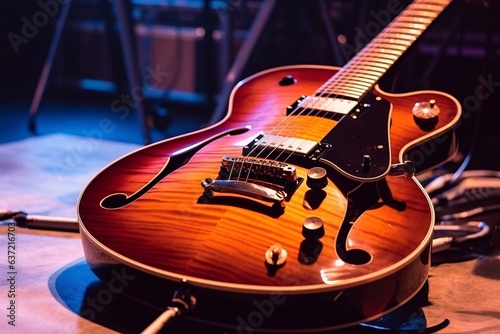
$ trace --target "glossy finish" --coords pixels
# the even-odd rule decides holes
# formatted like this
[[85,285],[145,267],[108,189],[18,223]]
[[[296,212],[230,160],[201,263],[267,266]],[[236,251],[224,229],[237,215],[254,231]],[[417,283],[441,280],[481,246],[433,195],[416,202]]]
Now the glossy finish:
[[[385,314],[410,299],[424,285],[429,269],[429,248],[433,230],[434,214],[428,196],[415,178],[388,176],[389,166],[410,159],[418,172],[443,162],[456,151],[452,128],[462,113],[456,99],[442,92],[424,91],[405,94],[388,94],[373,86],[407,43],[392,43],[397,36],[376,38],[378,48],[388,48],[388,56],[375,56],[373,49],[360,53],[358,61],[342,69],[320,66],[288,66],[261,72],[239,83],[231,94],[228,113],[224,120],[208,128],[144,147],[116,161],[101,171],[82,192],[78,206],[82,240],[87,260],[95,272],[104,280],[111,269],[125,265],[146,280],[156,281],[146,286],[153,288],[184,282],[198,289],[205,300],[227,299],[225,318],[207,308],[195,315],[204,321],[224,322],[235,317],[230,310],[243,308],[243,312],[252,312],[250,306],[273,299],[276,294],[288,296],[287,305],[274,315],[273,329],[299,329],[302,319],[293,315],[305,305],[321,317],[311,322],[321,327],[337,328]],[[243,148],[261,133],[287,138],[320,143],[327,139],[332,149],[315,159],[273,150],[273,158],[294,166],[298,178],[294,187],[285,187],[286,199],[272,204],[261,187],[251,190],[238,184],[231,192],[205,192],[202,181],[218,178],[224,157],[243,158]],[[287,107],[305,95],[326,96],[330,93],[359,98],[364,110],[358,114],[354,111],[341,120],[330,112],[291,112]],[[423,17],[435,17],[449,1],[436,1],[444,5],[430,6],[419,0],[395,20],[391,34],[398,34],[403,41],[414,30],[422,32],[431,21]],[[344,168],[339,168],[329,157],[347,156],[352,152],[362,152],[359,145],[384,152],[382,167],[369,182],[343,171],[352,167],[361,175],[377,164],[377,154],[356,154],[360,159],[343,159]],[[412,108],[416,102],[434,100],[441,111],[433,130],[421,128],[414,122]],[[305,182],[309,169],[315,166],[323,167],[328,175],[327,186],[311,190]],[[322,221],[322,231],[318,234],[303,233],[303,225],[311,221]],[[254,182],[246,175],[241,175],[237,181]],[[415,17],[415,8],[428,8]],[[283,78],[294,78],[293,82],[283,85]],[[251,159],[268,157],[252,154]],[[370,104],[380,104],[383,108],[374,108]]]
[[[282,135],[320,141],[338,122],[324,118],[296,116],[285,117],[285,106],[302,94],[311,94],[323,82],[333,75],[337,69],[315,66],[293,66],[266,71],[250,78],[233,91],[230,112],[224,121],[207,129],[147,146],[120,159],[103,170],[91,181],[83,192],[78,205],[78,216],[81,223],[81,233],[89,262],[95,269],[109,264],[108,258],[170,281],[186,280],[193,285],[215,290],[263,294],[279,289],[282,293],[301,294],[343,290],[376,282],[408,268],[427,250],[431,236],[434,217],[430,202],[415,178],[387,177],[387,183],[394,198],[406,202],[406,209],[399,211],[388,205],[381,205],[362,213],[347,238],[348,246],[362,249],[372,257],[366,265],[350,264],[341,259],[335,249],[337,234],[347,209],[346,193],[360,185],[332,172],[319,204],[312,208],[304,203],[312,194],[304,181],[286,203],[282,213],[276,213],[268,203],[249,198],[230,195],[215,196],[213,201],[206,203],[198,201],[203,192],[201,181],[208,177],[217,177],[223,156],[240,157],[243,145],[260,132],[278,131]],[[375,90],[376,94],[384,97],[392,104],[391,147],[392,164],[400,161],[407,151],[448,136],[460,113],[460,107],[455,99],[444,93],[431,91],[400,95],[391,95]],[[124,207],[111,210],[102,208],[101,201],[112,193],[132,194],[152,180],[162,168],[167,169],[176,153],[230,129],[243,129],[248,126],[252,128],[243,134],[222,137],[204,146],[183,166],[174,170],[141,197]],[[325,236],[321,238],[321,252],[313,264],[303,264],[299,261],[302,241],[302,223],[311,216],[319,217],[324,223]],[[411,110],[415,101],[436,99],[441,111],[438,124],[432,132],[423,131],[414,122]],[[265,252],[277,242],[288,251],[288,261],[271,276],[265,264]],[[279,80],[286,75],[291,75],[298,80],[295,85],[279,86]],[[422,271],[410,274],[421,278],[416,286],[421,286],[426,276],[427,265],[417,267]],[[298,177],[306,178],[308,169],[296,165]],[[453,152],[447,145],[442,151]],[[107,255],[96,257],[95,252]]]

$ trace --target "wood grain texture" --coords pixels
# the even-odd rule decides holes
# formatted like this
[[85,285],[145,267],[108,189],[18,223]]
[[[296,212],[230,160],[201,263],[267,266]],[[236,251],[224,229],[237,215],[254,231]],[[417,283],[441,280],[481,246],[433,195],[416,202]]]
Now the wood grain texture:
[[[96,247],[103,247],[119,256],[148,266],[164,276],[198,278],[220,284],[236,284],[269,287],[288,287],[294,290],[324,285],[325,273],[332,282],[340,278],[339,285],[360,283],[388,270],[393,270],[420,251],[427,243],[433,220],[431,208],[426,196],[413,178],[387,178],[394,197],[407,203],[407,208],[403,213],[386,206],[366,212],[355,225],[350,236],[350,244],[366,250],[373,256],[372,262],[361,266],[334,266],[338,259],[333,246],[337,231],[346,211],[346,198],[331,181],[326,189],[327,196],[317,210],[307,210],[303,204],[305,193],[308,189],[305,184],[301,185],[291,199],[280,217],[274,218],[268,214],[269,204],[246,198],[227,196],[217,198],[216,204],[202,204],[197,201],[203,190],[199,183],[206,177],[216,178],[223,156],[241,157],[241,144],[259,132],[277,132],[282,135],[318,141],[336,125],[335,121],[317,117],[285,117],[285,107],[302,95],[310,94],[337,70],[320,67],[291,67],[271,71],[255,76],[237,88],[232,96],[231,111],[228,117],[218,125],[193,134],[154,144],[125,157],[105,169],[91,181],[83,193],[79,205],[79,216],[85,233],[97,241]],[[382,95],[393,104],[391,138],[392,162],[397,162],[404,146],[430,134],[416,127],[412,119],[411,108],[415,102],[434,98],[442,109],[442,115],[433,136],[448,129],[459,113],[458,106],[446,95],[434,91],[401,96]],[[184,166],[173,172],[140,199],[123,208],[112,210],[103,209],[99,204],[104,197],[115,192],[131,194],[154,177],[174,152],[226,129],[248,127],[252,128],[244,134],[223,137],[205,146]],[[297,262],[303,220],[311,216],[319,216],[325,223],[326,236],[322,239],[323,249],[316,264],[306,266]],[[276,276],[269,278],[264,262],[264,253],[273,243],[279,243],[289,251],[289,259],[285,267],[279,270]],[[298,82],[292,86],[279,86],[278,82],[284,75],[292,75]],[[305,177],[308,170],[297,166],[299,176]],[[286,277],[301,277],[300,282],[292,281]]]
[[[353,226],[347,240],[347,248],[358,248],[370,253],[371,261],[361,265],[347,263],[340,258],[334,246],[347,208],[347,198],[340,187],[344,178],[332,174],[325,190],[326,197],[315,210],[303,204],[309,187],[303,182],[288,201],[282,214],[275,216],[268,203],[236,195],[216,195],[213,201],[204,203],[199,200],[203,192],[201,181],[208,177],[216,179],[223,156],[240,157],[243,144],[260,132],[319,141],[336,125],[336,121],[318,117],[296,116],[285,117],[286,107],[302,95],[312,94],[326,80],[336,72],[337,68],[314,66],[291,66],[262,72],[246,80],[233,90],[230,102],[230,111],[225,119],[212,127],[144,147],[114,162],[94,177],[82,193],[78,207],[78,212],[84,249],[90,265],[97,271],[115,261],[170,282],[185,280],[192,285],[216,291],[264,294],[278,290],[282,293],[296,295],[361,289],[357,294],[370,294],[365,290],[371,285],[393,286],[394,291],[386,299],[377,292],[378,305],[368,298],[358,306],[374,310],[365,313],[369,317],[394,306],[394,299],[407,300],[423,285],[429,268],[428,255],[434,220],[432,206],[416,178],[386,177],[393,198],[405,203],[407,208],[399,211],[387,205],[379,205],[363,213]],[[432,91],[398,95],[387,94],[375,88],[374,93],[390,101],[392,105],[390,141],[392,163],[396,162],[423,143],[436,141],[442,144],[441,137],[448,136],[461,111],[457,101],[446,94]],[[224,132],[248,127],[248,131],[242,134],[222,137],[202,147],[183,166],[173,170],[142,197],[123,207],[112,210],[104,209],[100,203],[105,197],[115,193],[133,194],[152,179],[184,149]],[[299,260],[300,244],[305,240],[301,233],[302,222],[309,217],[319,217],[324,221],[325,235],[321,240],[321,250],[315,264],[302,264]],[[411,109],[415,102],[427,101],[435,98],[441,109],[439,122],[433,131],[420,130],[413,120]],[[271,274],[265,264],[265,251],[277,242],[289,252],[285,265]],[[291,86],[279,86],[278,82],[286,75],[292,75],[298,82]],[[298,176],[306,178],[307,169],[296,165]],[[409,284],[402,295],[399,287]],[[396,277],[405,277],[406,282],[398,282]],[[450,146],[443,151],[454,152]]]

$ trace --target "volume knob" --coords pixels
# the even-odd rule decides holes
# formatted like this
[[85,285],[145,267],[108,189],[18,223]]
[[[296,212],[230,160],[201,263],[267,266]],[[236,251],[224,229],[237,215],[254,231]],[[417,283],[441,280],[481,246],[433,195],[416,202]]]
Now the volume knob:
[[327,173],[325,169],[321,167],[313,167],[308,171],[307,176],[306,184],[309,188],[314,189],[322,189],[326,187],[328,183]]
[[323,237],[325,233],[323,221],[318,217],[308,217],[303,221],[302,230],[302,234],[304,238],[309,239],[319,239]]
[[438,117],[440,110],[436,103],[436,102],[433,98],[427,102],[416,102],[412,110],[413,116],[415,122],[421,129],[426,130],[431,130],[437,125],[438,121]]

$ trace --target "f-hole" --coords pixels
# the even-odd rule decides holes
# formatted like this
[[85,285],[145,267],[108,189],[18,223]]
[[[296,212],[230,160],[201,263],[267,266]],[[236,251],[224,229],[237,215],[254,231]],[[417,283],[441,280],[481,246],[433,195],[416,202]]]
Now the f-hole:
[[355,265],[361,265],[366,264],[371,261],[372,255],[368,252],[362,249],[356,248],[348,248],[348,239],[350,231],[357,220],[365,211],[379,207],[382,205],[387,205],[399,211],[404,211],[406,207],[404,202],[399,201],[393,198],[387,183],[386,178],[378,181],[365,183],[347,195],[347,207],[346,214],[339,229],[335,246],[337,254],[341,260],[347,263]]

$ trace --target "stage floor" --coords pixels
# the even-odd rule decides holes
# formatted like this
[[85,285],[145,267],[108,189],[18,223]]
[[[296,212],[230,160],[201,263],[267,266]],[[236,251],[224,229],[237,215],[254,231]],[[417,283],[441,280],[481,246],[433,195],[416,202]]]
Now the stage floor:
[[[144,301],[132,300],[118,294],[110,293],[90,270],[85,260],[78,233],[35,230],[12,226],[12,221],[5,221],[0,228],[2,253],[1,259],[0,288],[2,316],[0,333],[108,333],[117,332],[136,333],[147,327],[159,313]],[[80,192],[95,173],[117,158],[140,146],[109,141],[102,139],[58,134],[27,139],[0,145],[0,210],[23,211],[33,215],[43,215],[76,218],[76,203]],[[423,307],[428,329],[444,327],[438,333],[498,333],[500,325],[500,252],[498,246],[491,254],[463,262],[442,264],[432,267],[429,278],[429,305]],[[212,332],[183,319],[175,324],[170,333]],[[12,269],[8,268],[7,247],[8,230],[14,235],[15,251],[15,262]],[[15,300],[15,327],[9,324],[9,302]],[[387,333],[383,331],[357,327],[351,333]],[[8,298],[8,290],[15,289],[15,298]],[[212,330],[216,333],[236,332],[228,330]]]

